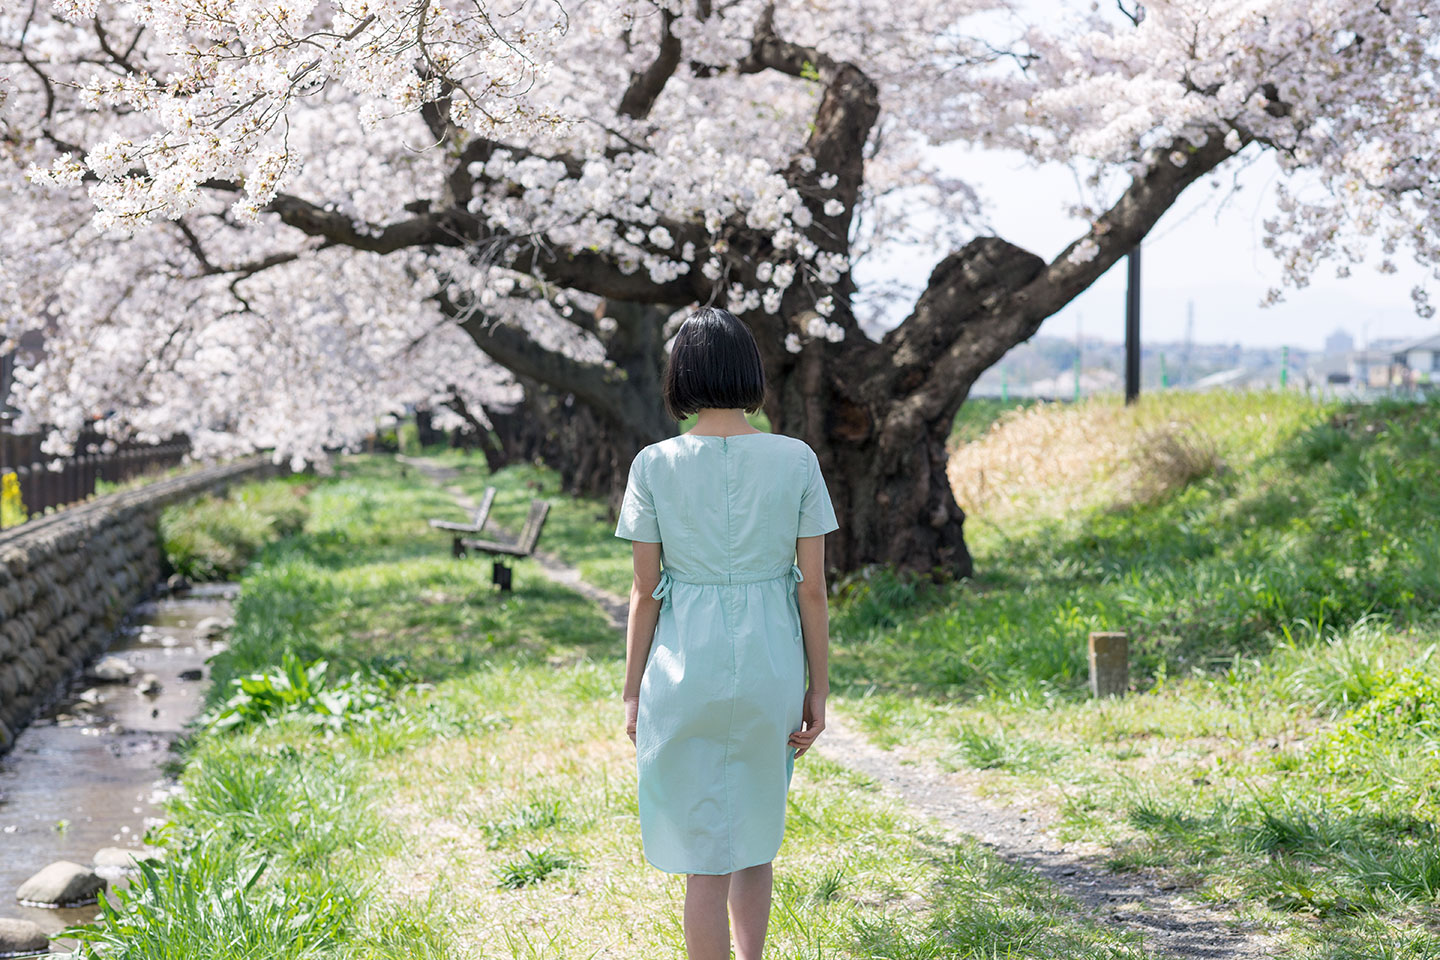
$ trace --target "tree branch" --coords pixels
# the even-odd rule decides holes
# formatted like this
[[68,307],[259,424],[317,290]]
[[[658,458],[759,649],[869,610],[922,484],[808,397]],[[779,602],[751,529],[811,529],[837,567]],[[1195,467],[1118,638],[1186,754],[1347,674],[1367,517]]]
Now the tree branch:
[[[805,173],[795,161],[786,172],[787,179],[805,195],[819,225],[835,239],[821,246],[832,249],[846,248],[849,223],[864,179],[864,148],[879,114],[878,88],[872,79],[853,63],[839,62],[815,48],[782,40],[774,29],[774,4],[768,6],[757,24],[750,54],[739,64],[740,73],[753,73],[768,69],[821,83],[825,87],[804,152],[827,166]],[[843,213],[834,217],[824,215],[821,196],[835,196],[846,205]],[[827,172],[839,177],[834,190],[824,191],[816,181]]]
[[[141,28],[137,32],[135,39],[129,45],[126,52],[122,53],[112,47],[98,12],[93,17],[92,21],[98,44],[102,52],[117,66],[128,73],[137,76],[145,75],[129,60],[128,56],[134,49],[139,38]],[[163,79],[156,79],[162,86],[166,83]]]
[[[900,327],[886,336],[900,362],[895,373],[914,387],[892,415],[891,430],[939,420],[963,401],[977,375],[994,364],[1010,349],[1034,335],[1045,320],[1060,310],[1138,245],[1184,190],[1232,156],[1221,135],[1214,135],[1201,148],[1179,141],[1152,154],[1155,159],[1145,174],[1134,179],[1114,205],[1101,216],[1087,234],[1074,242],[1050,263],[998,238],[980,238],[938,265],[914,312]],[[984,286],[978,281],[998,266],[998,284]],[[1186,157],[1183,166],[1176,166],[1168,156],[1176,151]]]
[[539,344],[525,331],[511,324],[494,320],[484,315],[476,304],[461,303],[442,290],[435,298],[441,312],[455,320],[483,352],[517,375],[530,377],[562,391],[569,391],[604,415],[622,422],[626,414],[624,372],[618,368],[580,361]]
[[[781,39],[775,31],[775,4],[770,4],[757,22],[750,52],[739,65],[742,73],[774,71],[821,83],[825,88],[803,151],[816,162],[808,172],[795,157],[784,176],[801,195],[815,219],[807,235],[822,249],[845,253],[850,247],[850,226],[865,178],[865,146],[880,114],[880,93],[874,81],[854,63],[838,61],[817,49]],[[825,200],[833,198],[845,205],[835,216],[825,213]],[[832,190],[819,186],[819,178],[831,173],[838,179]]]
[[640,73],[632,74],[629,85],[623,95],[617,113],[637,120],[644,119],[648,114],[681,61],[682,43],[670,30],[676,17],[668,10],[663,10],[659,50],[655,59],[646,70]]
[[[466,248],[476,263],[494,263],[524,273],[533,273],[555,283],[609,298],[644,303],[686,303],[696,298],[696,281],[689,274],[665,283],[655,283],[641,268],[628,273],[604,254],[588,251],[569,252],[552,245],[543,234],[517,235],[490,230],[476,216],[459,207],[419,212],[415,216],[379,227],[359,226],[346,214],[288,194],[278,194],[264,209],[278,215],[282,222],[306,234],[326,239],[327,246],[336,245],[382,254],[424,246]],[[678,243],[704,241],[699,227],[693,224],[661,220]],[[215,180],[206,182],[206,187],[238,193],[240,186],[234,182]]]

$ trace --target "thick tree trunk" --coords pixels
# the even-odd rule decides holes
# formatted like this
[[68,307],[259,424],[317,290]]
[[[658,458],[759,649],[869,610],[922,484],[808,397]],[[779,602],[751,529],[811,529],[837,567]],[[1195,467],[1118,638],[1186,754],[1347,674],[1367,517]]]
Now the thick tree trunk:
[[946,473],[948,429],[925,427],[904,438],[892,438],[908,453],[899,460],[887,459],[876,442],[832,444],[821,460],[841,527],[827,539],[827,567],[850,571],[874,562],[900,570],[926,574],[937,580],[971,576],[974,566],[963,536],[964,511],[956,503]]
[[433,424],[433,413],[428,407],[418,407],[415,412],[418,443],[423,447],[443,442],[445,437],[442,431],[436,429]]
[[597,496],[617,507],[623,493],[629,462],[637,450],[653,440],[624,424],[617,424],[571,394],[562,394],[527,378],[520,378],[525,390],[525,399],[509,411],[487,410],[503,448],[491,462],[492,470],[516,462],[541,461],[560,475],[562,491],[571,494]]

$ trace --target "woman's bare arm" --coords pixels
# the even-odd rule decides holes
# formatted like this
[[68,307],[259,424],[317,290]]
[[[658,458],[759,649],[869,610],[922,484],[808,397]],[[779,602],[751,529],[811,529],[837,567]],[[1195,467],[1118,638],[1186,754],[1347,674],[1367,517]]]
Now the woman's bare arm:
[[625,677],[623,696],[626,706],[626,733],[634,742],[640,685],[657,624],[661,601],[651,596],[660,579],[660,542],[632,541],[632,553],[633,575],[627,624]]
[[797,585],[797,595],[809,680],[802,713],[803,729],[791,735],[789,743],[796,748],[796,757],[801,756],[813,743],[825,726],[825,701],[829,691],[828,658],[829,652],[828,607],[824,568],[824,535],[797,538],[797,562],[803,578]]

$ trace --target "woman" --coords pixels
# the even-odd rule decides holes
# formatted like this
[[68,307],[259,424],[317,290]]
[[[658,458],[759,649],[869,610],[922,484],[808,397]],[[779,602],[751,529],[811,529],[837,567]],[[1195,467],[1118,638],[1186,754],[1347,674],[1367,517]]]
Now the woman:
[[729,914],[733,914],[736,960],[760,960],[770,909],[773,858],[783,837],[786,796],[795,763],[823,731],[828,678],[828,616],[824,578],[824,534],[839,528],[815,454],[803,440],[754,430],[743,414],[760,408],[766,387],[757,344],[744,324],[727,311],[705,307],[686,319],[675,337],[663,380],[664,402],[675,420],[698,414],[690,431],[641,449],[631,466],[615,535],[633,541],[634,577],[630,599],[624,696],[627,732],[637,748],[638,798],[644,855],[658,869],[687,875],[683,928],[690,960],[728,960],[730,948]]

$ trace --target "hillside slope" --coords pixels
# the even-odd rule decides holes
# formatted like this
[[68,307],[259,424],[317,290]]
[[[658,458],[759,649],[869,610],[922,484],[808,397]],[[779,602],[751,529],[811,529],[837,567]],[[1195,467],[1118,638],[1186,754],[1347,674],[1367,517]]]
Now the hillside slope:
[[[1088,630],[1124,629],[1136,637],[1139,681],[1207,659],[1261,651],[1300,631],[1315,635],[1371,617],[1399,626],[1433,617],[1440,600],[1440,406],[1384,405],[1351,409],[1314,403],[1294,394],[1161,394],[1130,410],[1111,400],[1036,406],[1002,415],[979,439],[956,449],[949,471],[967,520],[978,576],[969,586],[926,591],[873,574],[839,615],[860,643],[854,667],[873,657],[893,682],[896,666],[915,683],[1080,687],[1084,637]],[[883,638],[883,647],[866,650],[867,640]]]
[[[984,430],[965,423],[950,469],[980,573],[974,581],[937,588],[908,583],[877,570],[843,583],[832,620],[834,673],[842,704],[875,743],[894,748],[905,763],[937,763],[975,789],[1051,818],[1070,839],[1093,843],[1112,870],[1143,872],[1281,933],[1297,959],[1440,958],[1433,908],[1440,895],[1440,535],[1440,404],[1344,407],[1273,394],[1153,395],[1131,410],[1109,401],[1029,408],[1005,414]],[[1132,639],[1131,692],[1120,700],[1091,700],[1086,689],[1085,634],[1099,629],[1127,631]]]

